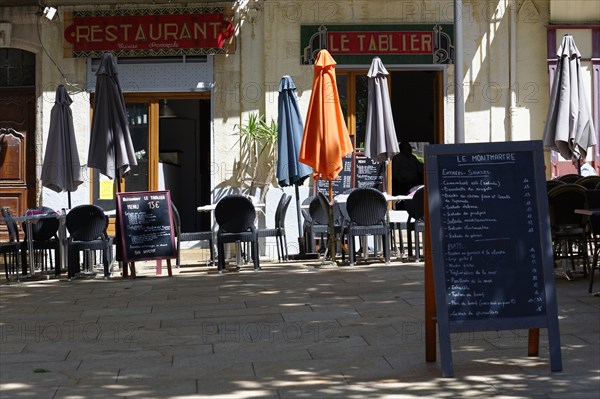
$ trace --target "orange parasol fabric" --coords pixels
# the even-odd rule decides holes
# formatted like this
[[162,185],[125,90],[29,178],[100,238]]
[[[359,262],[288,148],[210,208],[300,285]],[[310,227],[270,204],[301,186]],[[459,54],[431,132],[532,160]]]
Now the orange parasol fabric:
[[323,179],[332,180],[337,178],[339,173],[342,169],[342,158],[353,151],[343,113],[340,105],[335,72],[335,61],[327,50],[319,50],[314,66],[314,77],[312,89],[299,156],[299,161],[313,168],[315,179]]

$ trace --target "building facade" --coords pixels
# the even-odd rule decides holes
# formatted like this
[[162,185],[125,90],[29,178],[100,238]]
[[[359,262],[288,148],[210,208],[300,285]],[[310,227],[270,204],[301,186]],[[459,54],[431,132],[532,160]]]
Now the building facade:
[[[364,140],[367,71],[374,56],[379,56],[390,73],[390,92],[398,139],[415,143],[455,143],[455,102],[464,103],[464,142],[541,140],[546,117],[555,50],[565,32],[573,35],[582,54],[582,65],[595,124],[599,125],[600,4],[592,1],[526,0],[447,0],[247,1],[96,1],[48,0],[42,8],[37,1],[5,1],[0,14],[0,127],[21,133],[9,139],[20,148],[17,159],[5,158],[0,175],[0,201],[17,213],[39,204],[58,209],[65,207],[67,194],[54,192],[41,186],[40,178],[47,138],[50,114],[57,85],[64,84],[70,94],[80,160],[84,166],[87,160],[97,61],[102,51],[112,51],[118,58],[119,75],[128,110],[132,135],[139,164],[125,180],[126,191],[170,189],[184,221],[184,230],[195,231],[209,228],[208,215],[197,214],[196,207],[213,201],[216,190],[249,185],[237,171],[246,160],[240,145],[239,126],[247,123],[251,115],[264,115],[266,121],[277,120],[278,83],[283,75],[290,75],[296,84],[301,110],[307,110],[311,90],[314,56],[320,48],[327,48],[336,60],[338,86],[347,123],[355,148],[360,149]],[[113,182],[84,167],[85,183],[71,194],[73,204],[96,203],[108,209],[115,204]],[[269,164],[257,163],[253,177],[260,188],[272,181]],[[461,85],[455,85],[454,52],[461,51],[464,61]],[[548,177],[559,170],[560,159],[548,152]],[[462,29],[461,47],[457,48],[453,30],[458,23]],[[459,18],[455,20],[454,3],[460,4]],[[49,19],[46,6],[57,10]]]

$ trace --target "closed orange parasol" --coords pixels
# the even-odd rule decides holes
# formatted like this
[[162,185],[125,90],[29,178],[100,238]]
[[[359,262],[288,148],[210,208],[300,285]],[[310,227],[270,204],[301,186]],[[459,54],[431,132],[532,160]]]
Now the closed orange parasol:
[[[353,151],[343,113],[340,105],[335,72],[335,61],[327,50],[321,50],[318,54],[314,66],[314,78],[301,147],[299,155],[299,161],[312,167],[315,179],[326,179],[330,181],[337,178],[339,173],[342,169],[342,158]],[[330,200],[332,195],[330,189]]]
[[[335,71],[336,62],[327,50],[320,50],[316,58],[314,66],[314,77],[312,89],[299,156],[299,161],[312,167],[314,179],[325,179],[329,181],[329,202],[333,200],[332,185],[332,180],[337,178],[343,166],[342,158],[353,151],[353,147],[349,137],[344,117],[340,104]],[[330,205],[329,210],[328,236],[329,252],[331,259],[335,263],[336,242],[333,223],[333,213]]]

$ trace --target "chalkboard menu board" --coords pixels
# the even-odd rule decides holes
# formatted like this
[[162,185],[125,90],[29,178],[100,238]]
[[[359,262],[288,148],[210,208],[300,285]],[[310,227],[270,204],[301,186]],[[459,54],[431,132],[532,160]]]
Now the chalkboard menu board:
[[[553,370],[561,369],[557,314],[542,143],[538,141],[523,142],[443,145],[425,146],[429,214],[436,303],[442,360],[450,355],[448,332],[548,327],[549,331]],[[446,359],[445,366],[451,368],[451,363]]]
[[[341,170],[337,179],[331,181],[332,183],[332,188],[333,196],[343,193],[352,188],[353,174],[353,155],[351,154],[342,159],[343,166]],[[321,179],[316,180],[315,186],[317,191],[329,196],[329,180]]]
[[377,162],[363,155],[356,154],[355,163],[355,167],[354,188],[374,188],[383,191],[383,184],[386,170],[385,166],[386,166],[385,162]]
[[135,192],[117,193],[117,208],[120,232],[119,233],[121,249],[121,260],[125,262],[159,259],[168,259],[176,257],[176,250],[174,236],[174,229],[172,220],[170,192],[166,191],[155,191],[153,192]]

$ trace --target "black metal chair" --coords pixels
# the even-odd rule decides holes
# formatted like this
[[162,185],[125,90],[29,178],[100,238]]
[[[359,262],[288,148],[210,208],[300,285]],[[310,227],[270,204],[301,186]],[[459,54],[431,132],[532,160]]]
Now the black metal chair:
[[[35,253],[29,255],[30,261],[32,265],[39,264],[42,271],[47,269],[46,255],[48,255],[47,251],[51,251],[54,255],[54,264],[52,264],[52,257],[50,257],[50,269],[54,268],[55,275],[59,276],[61,272],[60,259],[60,242],[58,238],[59,219],[53,218],[41,218],[31,225],[32,237],[31,244]],[[56,212],[50,208],[41,206],[43,207],[31,208],[26,211],[26,215],[56,215]],[[23,263],[27,262],[28,248],[27,233],[26,222],[22,222],[22,228],[25,233],[25,238],[22,243],[21,254]]]
[[306,252],[313,252],[315,248],[311,248],[310,231],[310,226],[312,222],[312,218],[309,210],[310,204],[315,197],[313,196],[309,196],[303,200],[301,206],[301,213],[303,217],[303,221],[302,232],[304,239]]
[[549,191],[553,188],[560,185],[567,184],[563,181],[555,179],[551,180],[547,180],[546,182],[546,186],[548,192]]
[[176,266],[179,267],[180,265],[180,260],[181,242],[192,241],[208,241],[210,250],[210,259],[209,264],[214,264],[215,259],[214,256],[213,235],[213,231],[191,232],[181,232],[181,220],[180,215],[175,205],[171,201],[172,209],[173,219],[175,231],[175,235],[177,240],[176,247],[177,253],[176,262]]
[[581,175],[575,174],[567,174],[565,175],[559,176],[555,178],[555,180],[559,180],[570,184],[570,183],[574,183],[582,177]]
[[[588,239],[591,249],[593,255],[592,259],[592,263],[590,267],[590,275],[589,292],[592,293],[594,278],[594,273],[595,269],[598,269],[598,260],[600,253],[600,215],[591,215],[589,218],[589,226]],[[600,209],[600,189],[586,189],[587,205],[589,209]]]
[[425,188],[424,186],[420,186],[413,192],[411,200],[404,200],[405,207],[409,217],[407,221],[407,236],[408,256],[411,257],[413,248],[412,243],[412,238],[414,234],[415,261],[420,261],[420,236],[425,230],[424,214]]
[[251,200],[245,196],[236,194],[223,197],[217,204],[215,210],[215,217],[219,227],[217,233],[218,265],[218,272],[221,273],[226,269],[225,260],[225,243],[233,243],[250,242],[252,246],[251,251],[255,271],[260,270],[258,241],[258,237],[255,226],[256,212],[253,204]]
[[275,237],[276,239],[278,261],[284,260],[288,260],[287,241],[285,229],[285,220],[288,208],[292,198],[290,195],[283,193],[278,203],[275,214],[275,227],[268,229],[258,229],[257,232],[259,238],[264,237]]
[[585,176],[581,177],[573,183],[581,185],[587,189],[595,189],[598,184],[600,184],[600,176],[595,175],[591,175],[589,176]]
[[[327,240],[329,225],[329,200],[325,194],[318,192],[317,196],[313,197],[310,203],[308,212],[309,216],[308,223],[305,223],[305,228],[306,242],[309,248],[310,252],[314,252],[316,247],[316,237],[319,236],[319,251],[324,252],[328,246]],[[333,216],[333,222],[334,234],[339,237],[342,231],[344,218],[338,203],[332,206]]]
[[109,266],[112,261],[112,239],[107,235],[108,218],[100,207],[91,204],[87,205],[80,205],[72,208],[66,217],[66,227],[69,233],[68,244],[68,279],[74,278],[76,272],[79,272],[79,253],[82,251],[101,251],[105,279],[110,276]]
[[[320,236],[320,245],[324,242],[327,234],[328,222],[328,209],[323,206],[323,201],[317,196],[313,196],[309,204],[308,213],[309,217],[305,226],[306,240],[309,250],[309,252],[315,252],[316,248],[316,236]],[[319,248],[325,248],[322,244]]]
[[[392,251],[398,256],[404,255],[404,246],[403,231],[407,230],[408,216],[408,212],[404,209],[400,210],[396,209],[388,210],[388,219],[390,227],[391,238],[392,246]],[[396,239],[396,230],[398,232],[398,236]],[[402,208],[404,208],[404,204],[402,204]]]
[[[553,250],[554,261],[563,260],[570,260],[572,270],[576,269],[575,259],[581,259],[583,266],[583,275],[587,276],[588,262],[587,240],[588,234],[588,216],[575,213],[575,209],[587,209],[587,198],[586,189],[582,186],[573,183],[567,184],[555,187],[548,192],[548,199]],[[567,278],[572,278],[570,273],[566,268],[564,272]]]
[[0,243],[0,254],[2,254],[5,268],[6,279],[10,281],[9,274],[16,273],[18,279],[18,271],[20,255],[20,251],[22,247],[19,238],[18,228],[17,224],[13,219],[11,211],[7,208],[1,208],[1,214],[4,219],[9,235],[9,241]]
[[350,265],[354,265],[356,261],[356,254],[354,248],[354,241],[355,237],[371,235],[382,237],[383,245],[383,252],[386,265],[390,260],[390,229],[387,219],[387,201],[384,195],[378,190],[371,188],[359,188],[352,191],[349,195],[346,202],[346,210],[349,220],[345,233],[348,237],[348,243],[349,261]]

